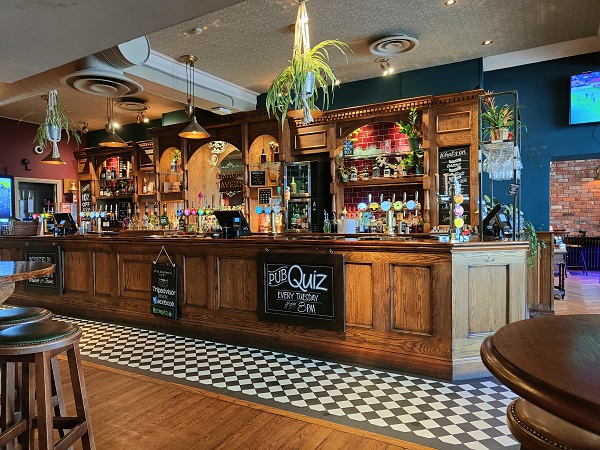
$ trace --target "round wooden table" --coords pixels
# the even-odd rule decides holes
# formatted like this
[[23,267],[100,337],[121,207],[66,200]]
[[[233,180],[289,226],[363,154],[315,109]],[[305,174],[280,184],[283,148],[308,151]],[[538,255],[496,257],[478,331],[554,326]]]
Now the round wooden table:
[[[524,320],[508,324],[484,341],[481,348],[481,356],[485,365],[496,378],[526,401],[521,403],[526,407],[529,403],[549,414],[548,420],[561,425],[560,420],[567,422],[564,428],[568,434],[572,431],[569,424],[596,435],[600,435],[600,315],[572,315],[570,316],[554,316]],[[547,429],[556,437],[560,437],[563,427],[554,426]],[[509,406],[509,428],[511,410]]]
[[27,279],[31,279],[51,274],[56,269],[54,264],[42,262],[14,261],[0,261],[0,304],[4,303],[14,291],[16,281],[21,281]]

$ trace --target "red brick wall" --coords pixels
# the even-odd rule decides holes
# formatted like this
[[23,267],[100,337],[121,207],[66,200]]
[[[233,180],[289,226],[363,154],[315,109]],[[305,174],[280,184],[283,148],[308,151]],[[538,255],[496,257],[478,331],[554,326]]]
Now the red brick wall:
[[563,228],[569,231],[575,231],[579,229],[585,229],[588,235],[600,236],[600,181],[594,181],[597,174],[597,170],[600,166],[600,159],[589,159],[585,160],[576,160],[551,162],[550,169],[550,202],[551,206],[550,217],[550,224],[554,229]]
[[369,146],[374,145],[378,148],[382,148],[384,140],[389,139],[391,142],[391,147],[392,151],[407,151],[407,139],[405,133],[400,133],[399,127],[394,122],[380,122],[360,127],[360,133],[356,136],[350,136],[356,138],[355,147],[359,146],[363,149],[367,149]]

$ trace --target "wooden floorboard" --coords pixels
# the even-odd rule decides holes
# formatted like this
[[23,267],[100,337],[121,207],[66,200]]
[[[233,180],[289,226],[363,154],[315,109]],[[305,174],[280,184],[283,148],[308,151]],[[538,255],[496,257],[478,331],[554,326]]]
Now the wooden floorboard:
[[[362,430],[207,391],[89,362],[84,362],[84,370],[95,440],[98,449],[148,450],[237,449],[276,450],[282,449],[325,450],[348,449],[387,450],[429,450],[427,447]],[[60,358],[61,374],[66,393],[67,412],[73,414],[73,402],[70,390],[66,361]],[[74,449],[82,448],[78,443]]]
[[565,281],[565,296],[564,300],[554,299],[554,309],[556,315],[581,314],[600,314],[600,272],[588,272],[587,276],[580,271],[570,270]]

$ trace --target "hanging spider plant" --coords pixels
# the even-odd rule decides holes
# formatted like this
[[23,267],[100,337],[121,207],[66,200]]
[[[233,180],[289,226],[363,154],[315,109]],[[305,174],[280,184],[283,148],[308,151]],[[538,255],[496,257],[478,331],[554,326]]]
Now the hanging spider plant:
[[299,7],[295,28],[295,40],[292,59],[288,62],[291,63],[276,77],[267,94],[266,105],[269,116],[273,115],[284,124],[284,120],[290,111],[302,110],[302,124],[313,122],[313,111],[316,111],[315,102],[318,98],[320,89],[323,94],[323,109],[327,109],[338,81],[328,63],[329,59],[328,47],[338,49],[347,59],[345,51],[350,47],[343,42],[335,39],[323,41],[311,48],[309,43],[308,24],[305,2],[301,0]]

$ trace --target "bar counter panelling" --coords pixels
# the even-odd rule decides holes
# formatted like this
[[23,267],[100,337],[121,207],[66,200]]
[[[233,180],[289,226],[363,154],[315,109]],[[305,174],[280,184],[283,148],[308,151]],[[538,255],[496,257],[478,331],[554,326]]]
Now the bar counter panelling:
[[[2,259],[21,260],[28,247],[34,243],[57,244],[63,251],[63,295],[48,296],[18,287],[8,303],[43,306],[59,314],[129,324],[220,341],[282,350],[448,379],[473,378],[486,373],[479,357],[479,347],[486,336],[508,323],[526,318],[526,242],[442,243],[429,239],[373,241],[346,241],[342,239],[298,239],[254,237],[223,240],[164,237],[106,237],[77,235],[65,237],[0,237],[0,255]],[[315,263],[319,253],[344,255],[346,333],[258,321],[257,255],[266,251],[315,255]],[[179,269],[178,306],[180,317],[176,320],[155,316],[150,311],[151,266],[163,246]]]

